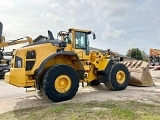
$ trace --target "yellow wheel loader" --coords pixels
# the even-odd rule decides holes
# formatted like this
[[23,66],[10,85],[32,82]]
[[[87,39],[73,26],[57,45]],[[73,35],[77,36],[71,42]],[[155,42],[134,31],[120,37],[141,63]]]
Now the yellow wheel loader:
[[94,51],[90,52],[89,41],[89,35],[93,33],[93,37],[95,40],[95,34],[88,30],[83,30],[70,28],[67,32],[62,31],[57,34],[62,39],[60,40],[56,39],[44,41],[42,41],[28,45],[22,48],[15,50],[13,54],[13,58],[11,62],[11,67],[10,72],[5,74],[5,81],[13,85],[20,87],[34,87],[41,91],[50,99],[55,102],[58,102],[71,99],[75,95],[77,91],[79,86],[79,82],[86,82],[91,85],[97,85],[103,83],[108,88],[112,90],[122,90],[126,88],[130,79],[129,71],[125,65],[116,61],[118,60],[110,59],[109,55],[99,51]]
[[84,83],[85,82],[91,85],[98,85],[103,82],[108,89],[115,90],[124,90],[128,85],[130,78],[130,74],[127,68],[123,63],[119,63],[117,59],[112,59],[106,52],[98,51],[90,51],[89,42],[89,35],[93,34],[93,39],[97,38],[92,31],[71,28],[67,32],[61,31],[56,35],[61,39],[57,39],[51,38],[54,40],[41,41],[34,43],[18,49],[14,51],[13,56],[11,63],[11,67],[10,72],[5,74],[5,81],[10,84],[20,87],[34,87],[38,90],[42,91],[42,93],[54,102],[58,102],[68,100],[73,98],[78,90],[80,82]]

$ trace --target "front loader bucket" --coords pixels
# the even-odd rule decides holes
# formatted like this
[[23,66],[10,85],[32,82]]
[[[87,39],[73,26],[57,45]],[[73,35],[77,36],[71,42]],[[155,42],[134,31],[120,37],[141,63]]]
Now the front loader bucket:
[[147,62],[139,60],[133,60],[129,61],[123,61],[122,63],[127,67],[130,72],[130,80],[129,85],[140,86],[150,86],[154,85],[154,84],[153,80],[149,71],[149,64]]

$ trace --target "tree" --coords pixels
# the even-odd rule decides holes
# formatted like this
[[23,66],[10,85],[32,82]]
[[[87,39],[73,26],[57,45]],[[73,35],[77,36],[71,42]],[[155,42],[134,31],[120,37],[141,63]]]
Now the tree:
[[148,60],[149,57],[146,52],[142,51],[141,51],[143,58],[143,60],[148,62],[149,58]]
[[[141,51],[137,48],[131,48],[133,49],[129,49],[127,52],[126,56],[134,58],[138,60],[143,60],[143,56]],[[143,50],[143,52],[144,52],[144,51]]]

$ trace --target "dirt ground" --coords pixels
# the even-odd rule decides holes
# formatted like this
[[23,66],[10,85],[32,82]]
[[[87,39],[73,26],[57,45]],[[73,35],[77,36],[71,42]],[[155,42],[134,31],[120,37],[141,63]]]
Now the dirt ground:
[[[150,87],[142,87],[128,86],[125,90],[121,91],[111,91],[109,90],[102,84],[98,86],[94,87],[86,86],[83,88],[81,87],[81,83],[79,89],[76,95],[72,100],[66,101],[67,102],[83,102],[96,101],[115,100],[133,100],[141,102],[150,103],[158,105],[160,105],[160,71],[151,71],[151,74],[153,78],[155,85]],[[13,86],[6,83],[5,83],[3,79],[1,79],[0,82],[0,92],[1,90],[0,99],[0,114],[13,110],[21,109],[24,108],[28,108],[38,106],[54,104],[62,104],[60,103],[54,103],[46,98],[39,92],[38,91],[32,92],[28,92],[26,93],[24,88],[18,88]]]

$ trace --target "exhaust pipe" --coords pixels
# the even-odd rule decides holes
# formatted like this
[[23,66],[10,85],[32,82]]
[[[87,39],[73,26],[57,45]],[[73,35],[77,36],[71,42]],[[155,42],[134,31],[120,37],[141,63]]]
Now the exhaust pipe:
[[2,35],[3,25],[0,21],[0,39]]

